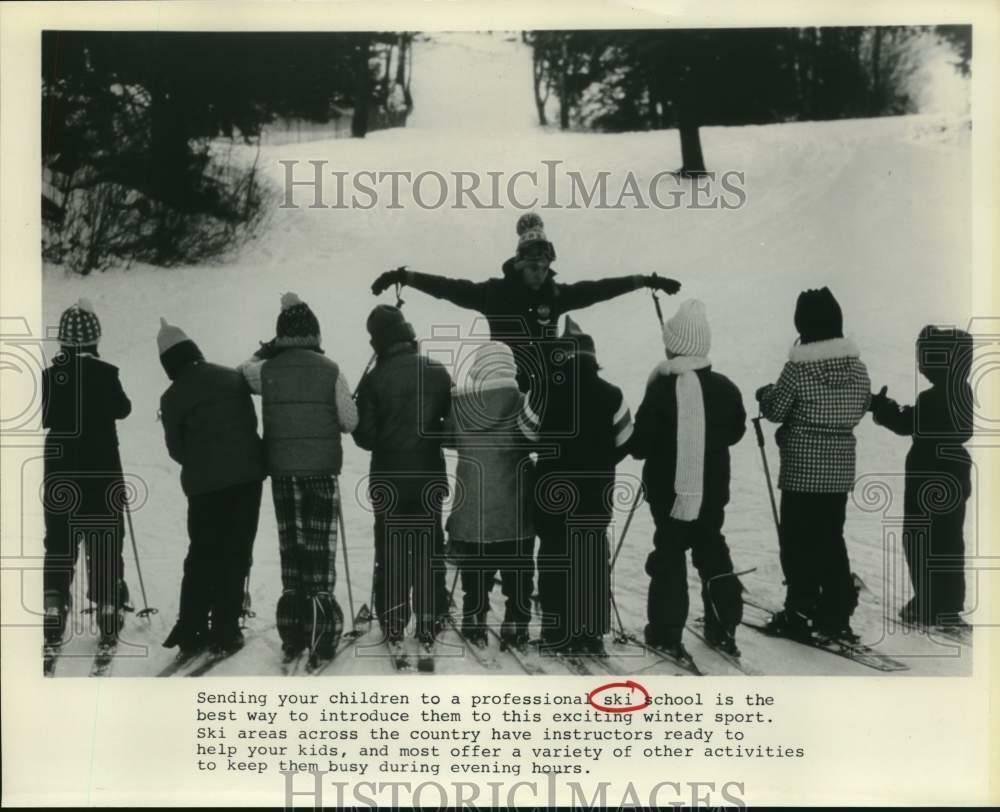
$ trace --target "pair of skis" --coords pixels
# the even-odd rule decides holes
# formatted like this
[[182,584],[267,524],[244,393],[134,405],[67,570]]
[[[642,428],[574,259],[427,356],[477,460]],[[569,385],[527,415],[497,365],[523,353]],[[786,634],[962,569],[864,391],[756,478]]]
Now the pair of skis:
[[909,632],[919,633],[939,642],[947,642],[967,646],[972,646],[972,626],[964,622],[954,625],[935,624],[931,625],[906,621],[899,617],[893,617],[887,614],[885,619],[888,627],[900,627]]
[[685,656],[678,656],[673,652],[647,643],[641,640],[634,634],[623,630],[618,635],[618,641],[634,645],[650,654],[660,662],[669,664],[677,667],[689,674],[695,676],[703,676],[704,674],[698,666],[691,655],[685,652]]
[[158,673],[156,677],[171,677],[189,668],[184,675],[190,677],[202,676],[243,649],[245,644],[225,650],[201,649],[191,652],[181,652],[177,654],[173,661]]
[[286,676],[295,676],[303,672],[310,676],[318,676],[337,658],[364,636],[365,632],[358,627],[364,624],[371,625],[372,617],[371,612],[367,604],[363,604],[353,619],[351,631],[343,632],[331,657],[320,657],[314,652],[310,652],[308,648],[292,656],[286,656],[282,661],[282,673]]
[[[413,671],[413,662],[410,654],[406,649],[402,640],[398,640],[386,638],[385,642],[390,656],[390,661],[396,671],[400,673],[406,673]],[[417,671],[421,673],[435,673],[435,642],[420,642],[416,662]]]
[[[94,677],[109,676],[117,648],[117,641],[114,642],[99,642],[90,669],[89,676]],[[47,677],[55,676],[57,662],[61,653],[61,645],[44,644],[43,649],[43,675]]]
[[501,636],[493,627],[487,626],[488,633],[498,641],[498,647],[500,652],[508,654],[527,675],[545,675],[547,672],[539,665],[531,661],[527,654],[527,649],[526,645],[518,645],[502,638]]
[[[755,622],[744,617],[742,624],[768,636],[784,639],[839,656],[875,670],[888,673],[909,670],[909,666],[860,642],[852,640],[816,634],[812,634],[807,637],[791,636],[776,634],[768,626],[766,622]],[[778,610],[752,600],[744,599],[745,605],[753,607],[771,616],[776,615]]]

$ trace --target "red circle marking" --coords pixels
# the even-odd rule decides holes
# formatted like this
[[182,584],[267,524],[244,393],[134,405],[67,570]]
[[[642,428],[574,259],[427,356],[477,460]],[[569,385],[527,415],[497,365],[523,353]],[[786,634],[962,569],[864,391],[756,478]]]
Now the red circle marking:
[[[588,695],[588,703],[597,710],[609,713],[631,713],[646,708],[651,702],[651,697],[648,691],[640,684],[631,680],[624,682],[615,682],[606,684],[592,690]],[[630,692],[637,689],[643,694],[644,700],[640,704],[625,706],[605,706],[593,700],[595,695],[609,689],[620,688],[627,688]]]

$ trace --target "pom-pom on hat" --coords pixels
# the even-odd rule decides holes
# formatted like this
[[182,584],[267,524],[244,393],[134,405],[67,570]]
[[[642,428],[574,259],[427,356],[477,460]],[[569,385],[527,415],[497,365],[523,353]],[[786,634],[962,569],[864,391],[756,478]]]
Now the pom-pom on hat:
[[691,299],[681,303],[676,314],[665,322],[663,329],[663,340],[665,349],[678,356],[708,357],[711,345],[711,335],[704,303],[696,299]]
[[58,331],[58,339],[61,345],[71,347],[96,346],[101,336],[101,325],[91,302],[85,298],[80,298],[78,302],[66,309],[61,315]]
[[516,254],[518,258],[523,258],[536,251],[540,251],[542,255],[550,261],[554,261],[556,257],[554,247],[548,239],[544,230],[544,224],[541,217],[532,211],[519,216],[516,226],[518,241]]
[[319,348],[321,341],[321,333],[318,320],[308,305],[293,292],[289,292],[282,295],[281,300],[281,310],[277,318],[275,346],[284,348],[291,347]]

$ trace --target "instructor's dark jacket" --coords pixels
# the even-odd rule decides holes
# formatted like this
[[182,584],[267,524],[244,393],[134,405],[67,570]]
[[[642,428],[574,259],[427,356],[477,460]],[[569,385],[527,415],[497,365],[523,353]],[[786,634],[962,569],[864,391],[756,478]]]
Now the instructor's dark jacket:
[[512,348],[518,368],[518,382],[522,391],[539,391],[535,381],[540,371],[549,369],[551,365],[548,353],[543,353],[540,341],[554,338],[560,316],[570,311],[582,309],[643,287],[643,277],[635,275],[565,284],[554,281],[555,271],[550,270],[548,277],[539,290],[533,291],[522,282],[511,258],[503,264],[503,277],[477,282],[410,271],[407,275],[407,285],[434,297],[446,300],[460,307],[478,311],[487,318],[492,340],[501,341]]

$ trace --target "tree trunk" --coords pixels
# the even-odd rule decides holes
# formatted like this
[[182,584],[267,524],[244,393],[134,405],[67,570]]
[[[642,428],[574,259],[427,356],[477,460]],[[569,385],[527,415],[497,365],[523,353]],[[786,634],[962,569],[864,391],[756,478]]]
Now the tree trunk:
[[883,105],[883,96],[881,68],[882,34],[883,30],[880,26],[875,26],[873,32],[872,61],[872,91],[870,109],[870,115],[878,115]]
[[541,93],[541,87],[546,81],[543,61],[540,53],[537,48],[533,50],[533,75],[534,97],[540,126],[547,126],[548,122],[545,109],[545,104],[548,94],[547,92],[544,98]]
[[413,99],[410,88],[413,70],[413,55],[412,38],[410,34],[403,35],[406,48],[405,73],[404,98],[408,113],[412,112],[414,105]]
[[690,75],[681,80],[678,97],[678,125],[681,143],[682,165],[680,172],[682,176],[693,176],[705,174],[706,169],[701,145],[699,128],[701,107],[693,79]]
[[568,59],[568,46],[565,36],[562,41],[559,74],[560,127],[561,131],[569,129],[569,103],[567,85]]
[[387,109],[391,91],[392,83],[392,57],[394,46],[386,44],[383,82],[382,83],[382,98],[381,102],[383,109]]
[[404,100],[408,113],[412,111],[412,98],[409,92],[408,59],[409,58],[410,38],[409,34],[401,33],[398,39],[398,55],[396,65],[395,83],[402,89]]
[[398,54],[396,62],[396,66],[395,83],[405,88],[406,83],[406,55],[408,42],[406,34],[402,33],[398,37],[397,44]]
[[698,126],[690,123],[681,125],[679,129],[681,145],[682,162],[681,175],[686,176],[704,175],[706,171],[700,139],[700,131]]
[[371,40],[369,35],[361,34],[355,47],[355,63],[354,67],[355,75],[354,109],[351,125],[351,131],[352,137],[363,138],[367,134],[369,123],[369,113],[371,89],[370,84],[369,60]]
[[151,91],[150,173],[149,178],[151,197],[178,207],[181,194],[188,168],[188,157],[187,138],[184,130],[184,115],[161,82],[157,82]]

